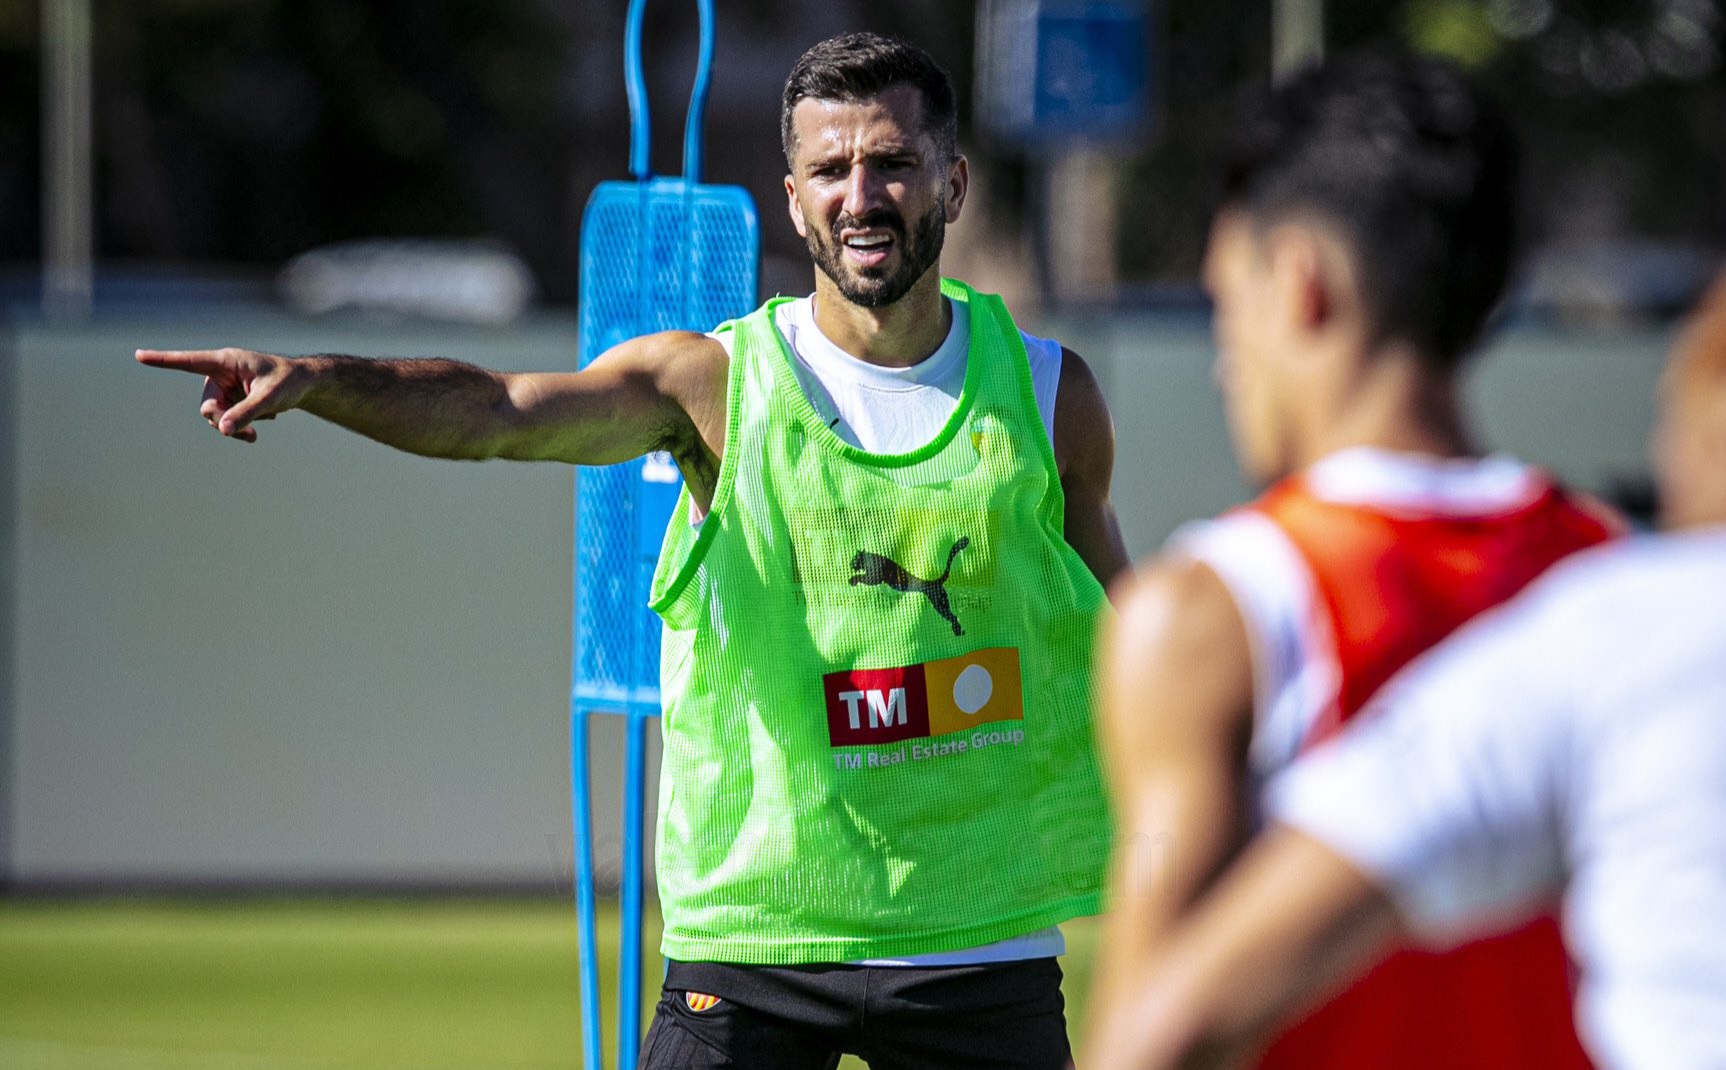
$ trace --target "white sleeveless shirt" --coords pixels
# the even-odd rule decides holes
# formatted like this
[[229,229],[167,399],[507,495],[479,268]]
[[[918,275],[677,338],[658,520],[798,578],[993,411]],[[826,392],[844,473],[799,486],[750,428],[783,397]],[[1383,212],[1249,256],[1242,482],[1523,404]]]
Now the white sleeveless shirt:
[[[814,295],[781,304],[775,311],[775,324],[794,356],[793,369],[810,403],[843,440],[874,453],[907,453],[931,441],[949,419],[963,389],[969,340],[969,309],[965,304],[948,302],[953,318],[947,337],[934,354],[907,368],[883,368],[851,356],[821,333],[814,319]],[[1029,361],[1035,398],[1046,432],[1053,438],[1054,407],[1062,360],[1060,343],[1021,332]],[[730,353],[731,335],[714,335]]]

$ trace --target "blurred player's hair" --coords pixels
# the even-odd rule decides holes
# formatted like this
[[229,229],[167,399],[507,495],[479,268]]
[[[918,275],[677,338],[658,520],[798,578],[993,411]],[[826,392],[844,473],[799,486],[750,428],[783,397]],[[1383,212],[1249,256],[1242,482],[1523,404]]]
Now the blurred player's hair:
[[1260,228],[1305,215],[1337,228],[1351,248],[1364,304],[1379,341],[1394,339],[1410,344],[1422,357],[1447,367],[1457,365],[1478,341],[1509,277],[1516,247],[1517,147],[1507,120],[1454,66],[1432,57],[1399,52],[1373,52],[1344,56],[1306,70],[1242,101],[1225,147],[1220,207],[1243,210]]
[[831,38],[814,45],[799,58],[788,77],[782,97],[782,143],[788,165],[792,162],[796,138],[791,114],[802,99],[850,103],[866,101],[902,84],[917,89],[921,96],[924,131],[932,137],[943,164],[957,155],[957,115],[955,95],[947,74],[924,49],[898,38],[860,31]]

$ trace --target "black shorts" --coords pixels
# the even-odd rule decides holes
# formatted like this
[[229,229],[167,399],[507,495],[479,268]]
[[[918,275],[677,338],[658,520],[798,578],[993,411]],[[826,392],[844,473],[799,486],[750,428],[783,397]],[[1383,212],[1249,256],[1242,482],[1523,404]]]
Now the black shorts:
[[875,1070],[1061,1070],[1070,1065],[1059,965],[1053,957],[1008,963],[934,968],[848,966],[767,967],[671,962],[639,1065],[640,1070],[833,1070],[842,1054],[857,1054]]

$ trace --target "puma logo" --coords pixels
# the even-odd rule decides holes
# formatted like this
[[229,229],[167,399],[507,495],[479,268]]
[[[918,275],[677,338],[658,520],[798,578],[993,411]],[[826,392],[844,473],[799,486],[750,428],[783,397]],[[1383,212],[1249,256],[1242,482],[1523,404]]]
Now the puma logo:
[[904,593],[914,592],[923,594],[938,614],[950,623],[955,636],[962,636],[965,632],[950,606],[946,587],[955,557],[970,544],[969,537],[962,537],[950,548],[945,569],[937,579],[925,580],[911,573],[898,563],[882,555],[867,551],[858,551],[854,556],[850,566],[854,572],[849,581],[852,586],[860,585],[873,586],[885,585],[897,592]]

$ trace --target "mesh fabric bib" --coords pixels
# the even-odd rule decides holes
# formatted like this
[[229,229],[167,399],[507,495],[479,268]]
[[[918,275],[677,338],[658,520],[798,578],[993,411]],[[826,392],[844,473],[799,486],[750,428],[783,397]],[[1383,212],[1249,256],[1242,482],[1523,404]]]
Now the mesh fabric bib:
[[978,946],[1095,911],[1107,850],[1107,818],[1091,730],[1091,652],[1104,592],[1063,536],[1063,499],[1050,443],[1035,406],[1022,339],[1000,300],[947,280],[943,293],[970,306],[971,335],[964,392],[951,419],[931,443],[908,455],[875,455],[844,443],[821,422],[797,384],[772,318],[774,303],[720,329],[733,331],[726,442],[712,509],[698,532],[689,527],[687,494],[673,513],[653,590],[653,607],[663,618],[664,763],[659,815],[658,886],[666,924],[663,951],[673,960],[792,964],[903,956]]

